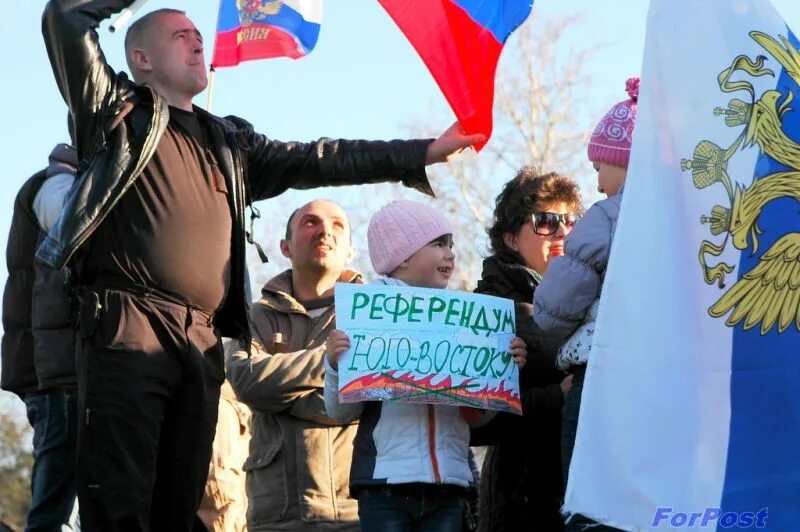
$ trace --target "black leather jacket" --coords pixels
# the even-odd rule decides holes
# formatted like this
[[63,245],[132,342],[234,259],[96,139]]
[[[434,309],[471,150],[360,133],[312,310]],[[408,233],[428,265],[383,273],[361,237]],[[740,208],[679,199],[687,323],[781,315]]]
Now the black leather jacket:
[[[68,106],[74,123],[76,145],[81,163],[79,170],[80,177],[67,200],[61,218],[37,251],[37,258],[52,267],[63,268],[89,238],[127,189],[132,185],[152,156],[169,122],[168,104],[164,98],[148,87],[134,84],[122,73],[117,74],[109,67],[100,48],[96,29],[101,21],[132,4],[134,0],[49,0],[43,16],[43,32],[48,53],[60,91]],[[304,189],[325,186],[397,181],[426,193],[432,193],[424,169],[428,140],[377,142],[322,139],[311,143],[277,142],[255,133],[250,123],[235,117],[220,118],[195,108],[211,125],[211,139],[219,166],[227,181],[234,224],[231,264],[231,288],[224,307],[217,315],[215,324],[222,335],[249,340],[245,283],[245,208],[248,203],[276,196],[290,188]]]

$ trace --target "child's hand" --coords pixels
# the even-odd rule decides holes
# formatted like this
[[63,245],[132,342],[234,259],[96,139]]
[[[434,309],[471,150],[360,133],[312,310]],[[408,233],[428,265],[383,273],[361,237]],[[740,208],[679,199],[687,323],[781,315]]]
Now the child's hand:
[[334,329],[330,332],[326,342],[326,355],[330,364],[334,369],[338,369],[338,363],[343,353],[350,348],[350,339],[343,331]]
[[565,378],[561,381],[560,386],[562,393],[565,399],[572,387],[573,375],[570,374]]
[[510,346],[510,351],[513,358],[515,362],[520,370],[525,366],[527,354],[527,349],[524,340],[518,337],[514,337],[511,341]]

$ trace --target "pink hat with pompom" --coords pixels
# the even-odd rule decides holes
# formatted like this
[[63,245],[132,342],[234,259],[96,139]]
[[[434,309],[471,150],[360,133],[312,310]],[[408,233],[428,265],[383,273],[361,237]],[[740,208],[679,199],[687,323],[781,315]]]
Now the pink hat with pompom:
[[605,163],[623,168],[627,168],[629,161],[632,138],[636,118],[640,79],[639,77],[631,77],[626,82],[626,88],[629,98],[614,105],[608,113],[599,122],[591,136],[588,146],[588,157],[590,161]]

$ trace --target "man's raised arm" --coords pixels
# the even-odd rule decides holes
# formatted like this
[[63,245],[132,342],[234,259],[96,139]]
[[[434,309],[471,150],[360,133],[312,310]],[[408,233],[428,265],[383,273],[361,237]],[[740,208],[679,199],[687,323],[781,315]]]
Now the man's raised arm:
[[75,125],[75,141],[80,159],[84,157],[94,138],[97,122],[96,117],[114,86],[116,76],[107,63],[99,44],[97,29],[101,21],[129,6],[134,0],[50,0],[46,5],[43,16],[43,36],[57,85],[73,117]]
[[241,137],[248,144],[246,165],[252,199],[259,200],[279,195],[290,188],[307,189],[325,186],[334,186],[391,182],[396,182],[430,195],[434,194],[425,171],[425,165],[446,161],[449,156],[485,139],[483,135],[464,135],[456,123],[436,139],[380,141],[321,139],[313,143],[285,142],[274,141],[252,132],[252,126],[237,118],[229,117],[251,133]]

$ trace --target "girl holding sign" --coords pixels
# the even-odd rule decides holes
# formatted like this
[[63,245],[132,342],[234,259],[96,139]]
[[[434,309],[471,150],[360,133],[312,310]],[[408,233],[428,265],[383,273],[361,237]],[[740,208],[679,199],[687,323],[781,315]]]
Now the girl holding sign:
[[[470,425],[488,421],[489,416],[468,408],[427,404],[375,401],[345,404],[338,400],[338,361],[351,344],[348,337],[343,331],[333,330],[327,341],[325,403],[328,416],[345,423],[360,417],[350,477],[351,492],[359,501],[359,515],[363,532],[380,531],[404,532],[408,531],[457,532],[461,530],[462,518],[461,499],[474,478],[468,461]],[[421,203],[399,199],[386,205],[372,217],[368,230],[368,244],[371,261],[377,273],[384,276],[375,282],[387,285],[404,285],[445,289],[455,265],[451,225],[440,211]],[[525,343],[514,337],[510,346],[512,355],[520,368],[524,365],[526,354]]]

